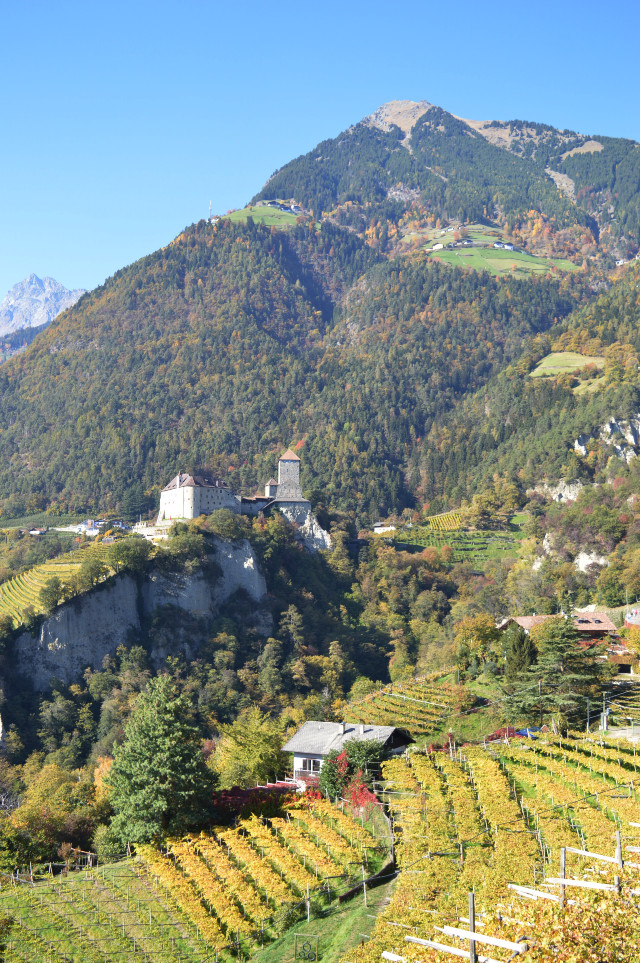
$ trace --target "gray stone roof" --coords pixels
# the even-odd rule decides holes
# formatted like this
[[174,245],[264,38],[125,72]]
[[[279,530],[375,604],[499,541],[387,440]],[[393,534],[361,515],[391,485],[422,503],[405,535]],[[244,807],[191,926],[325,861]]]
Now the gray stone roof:
[[188,473],[180,472],[164,487],[163,492],[185,487],[199,487],[222,488],[228,491],[231,490],[223,482],[219,480],[202,473]]
[[385,744],[395,731],[397,727],[355,723],[343,723],[346,731],[342,732],[342,723],[329,722],[307,721],[283,747],[284,751],[322,755],[326,755],[332,750],[341,750],[349,740],[361,741],[373,739]]

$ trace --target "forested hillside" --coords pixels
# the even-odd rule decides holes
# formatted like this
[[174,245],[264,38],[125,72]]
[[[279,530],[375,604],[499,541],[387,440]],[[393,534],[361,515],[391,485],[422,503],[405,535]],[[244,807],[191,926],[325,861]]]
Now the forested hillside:
[[[492,474],[508,475],[525,487],[544,479],[577,478],[592,480],[603,470],[612,454],[611,447],[595,445],[588,458],[578,457],[573,442],[583,433],[588,433],[611,418],[628,419],[640,410],[638,367],[640,348],[640,299],[638,288],[640,269],[636,268],[622,281],[566,318],[551,332],[536,337],[516,363],[507,366],[481,390],[467,397],[452,415],[433,428],[424,443],[419,464],[426,492],[442,491],[454,504],[491,482]],[[570,374],[544,378],[530,377],[537,363],[551,351],[569,350],[587,356],[598,355],[604,357],[604,375],[586,391],[579,390],[578,380]]]
[[27,351],[1,368],[0,491],[15,514],[53,504],[60,509],[119,509],[138,490],[138,508],[153,507],[158,489],[180,468],[206,467],[246,491],[269,476],[284,444],[304,443],[303,483],[314,500],[370,519],[413,503],[418,439],[466,392],[478,388],[505,363],[515,359],[531,337],[565,315],[585,296],[581,278],[506,280],[450,269],[421,257],[388,263],[353,233],[324,222],[318,230],[303,223],[290,232],[224,221],[190,227],[173,244],[124,270],[56,321]]
[[[531,485],[541,475],[594,474],[571,453],[573,439],[613,415],[628,416],[637,404],[637,271],[628,266],[617,276],[611,252],[634,248],[639,145],[620,139],[594,139],[539,124],[464,121],[434,106],[401,102],[413,112],[405,122],[392,104],[276,172],[258,198],[294,197],[303,207],[252,207],[256,220],[247,212],[189,227],[168,246],[124,269],[55,321],[23,353],[0,368],[0,511],[13,517],[40,510],[153,512],[160,487],[179,470],[207,469],[240,491],[251,492],[272,473],[281,448],[296,444],[302,452],[303,486],[316,507],[350,513],[361,524],[431,501],[434,506],[455,505],[478,490],[496,470]],[[579,387],[566,378],[529,378],[532,367],[553,349],[603,356],[604,376]],[[477,244],[504,256],[498,278],[478,269],[485,261],[461,257]],[[559,190],[549,172],[572,179],[573,189]],[[272,224],[259,222],[263,211],[273,211]]]

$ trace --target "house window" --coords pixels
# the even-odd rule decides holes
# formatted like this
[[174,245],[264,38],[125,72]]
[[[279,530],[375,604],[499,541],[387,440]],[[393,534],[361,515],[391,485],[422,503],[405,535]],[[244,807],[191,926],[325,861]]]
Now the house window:
[[302,758],[302,770],[310,772],[319,772],[320,768],[320,760],[308,758]]

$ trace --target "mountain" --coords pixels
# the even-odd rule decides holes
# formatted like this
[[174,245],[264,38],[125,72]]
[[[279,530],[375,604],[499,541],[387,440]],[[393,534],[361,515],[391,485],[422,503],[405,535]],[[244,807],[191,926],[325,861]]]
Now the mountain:
[[[250,210],[188,227],[169,245],[122,270],[55,320],[26,350],[0,367],[0,509],[12,515],[50,506],[65,510],[119,510],[134,491],[139,506],[154,509],[160,488],[181,469],[205,469],[247,494],[269,474],[283,447],[299,446],[304,490],[318,508],[350,513],[360,523],[429,502],[451,504],[472,494],[497,469],[528,478],[572,464],[569,434],[594,430],[609,414],[629,418],[635,384],[617,382],[615,352],[633,349],[637,271],[628,265],[615,269],[612,254],[621,245],[630,250],[638,194],[621,188],[637,174],[638,146],[630,141],[597,140],[535,124],[464,121],[426,102],[394,102],[273,175]],[[599,319],[585,345],[596,337],[599,353],[610,354],[607,377],[581,395],[557,379],[531,379],[528,373],[556,343],[588,328],[595,310]],[[539,411],[567,429],[562,441],[523,463],[521,451],[534,450]],[[595,175],[605,161],[614,165],[609,185],[617,194],[602,213],[603,189]],[[549,171],[573,180],[575,197],[560,188]]]
[[53,278],[47,277],[41,279],[33,273],[12,287],[0,304],[0,336],[12,333],[21,329],[37,327],[47,324],[61,312],[76,303],[86,291],[82,289],[71,290],[67,289]]
[[640,145],[631,140],[580,134],[567,130],[560,131],[544,124],[516,120],[507,122],[463,120],[428,102],[392,101],[335,138],[327,140],[274,173],[254,199],[291,198],[315,212],[337,212],[339,218],[356,223],[356,214],[344,207],[370,208],[398,220],[411,198],[440,218],[465,222],[494,220],[512,229],[525,223],[531,210],[548,217],[553,230],[581,229],[585,241],[599,242],[620,257],[636,252],[640,243]]

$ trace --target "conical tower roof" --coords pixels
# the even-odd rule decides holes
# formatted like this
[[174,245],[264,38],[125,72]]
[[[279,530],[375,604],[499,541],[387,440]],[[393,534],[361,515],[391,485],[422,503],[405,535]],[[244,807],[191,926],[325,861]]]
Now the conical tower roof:
[[300,461],[300,459],[291,449],[287,449],[287,451],[280,457],[279,461]]

